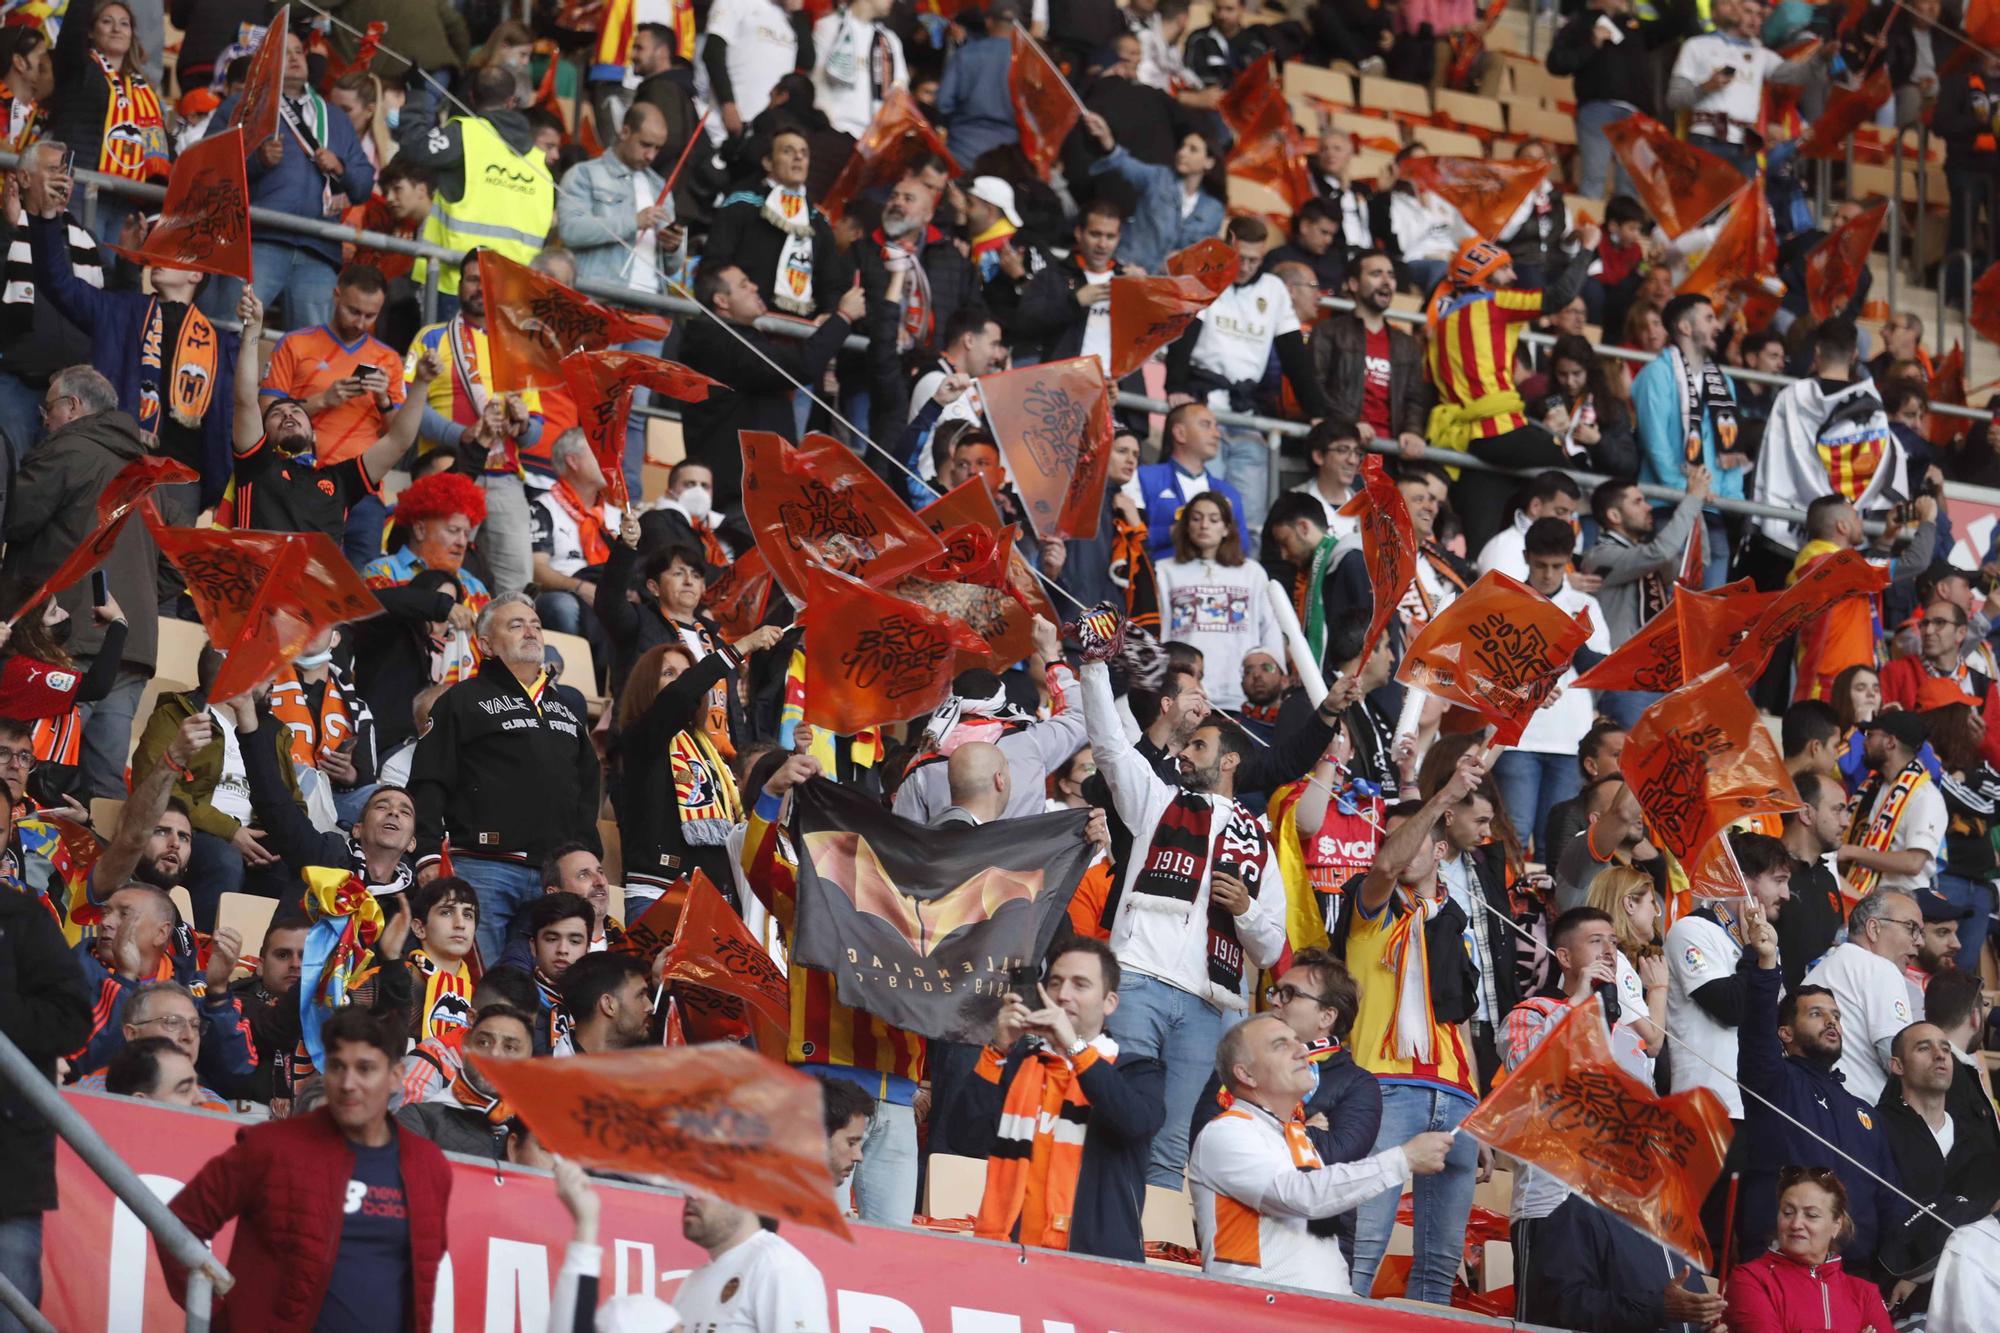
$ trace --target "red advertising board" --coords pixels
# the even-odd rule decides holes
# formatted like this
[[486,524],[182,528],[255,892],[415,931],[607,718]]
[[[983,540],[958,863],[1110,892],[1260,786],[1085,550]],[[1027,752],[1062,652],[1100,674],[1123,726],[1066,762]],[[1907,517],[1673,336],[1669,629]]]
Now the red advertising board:
[[[1430,1314],[1363,1301],[1316,1298],[1183,1274],[913,1230],[856,1225],[853,1245],[816,1231],[788,1227],[787,1236],[817,1265],[826,1280],[833,1333],[1148,1333],[1177,1329],[1227,1329],[1234,1333],[1294,1333],[1304,1327],[1338,1328],[1356,1333],[1465,1333],[1502,1324],[1449,1312]],[[455,1159],[448,1254],[439,1276],[434,1333],[542,1333],[571,1225],[546,1176]],[[144,1225],[64,1146],[59,1148],[60,1209],[46,1218],[43,1313],[65,1333],[179,1330],[185,1317],[169,1298]],[[218,1115],[153,1106],[98,1094],[65,1094],[157,1194],[170,1198],[201,1163],[227,1147],[240,1123]],[[703,1256],[680,1235],[680,1199],[669,1192],[600,1182],[604,1296],[647,1290],[670,1302],[682,1278]],[[216,1246],[226,1257],[231,1233],[225,1231]]]

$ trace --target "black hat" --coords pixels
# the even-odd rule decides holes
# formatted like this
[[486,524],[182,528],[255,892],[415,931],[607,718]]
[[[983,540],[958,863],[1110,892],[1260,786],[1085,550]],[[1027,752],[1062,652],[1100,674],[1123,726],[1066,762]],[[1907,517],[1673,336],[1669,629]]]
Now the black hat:
[[1884,731],[1912,751],[1920,749],[1928,739],[1925,725],[1916,714],[1902,710],[1886,710],[1877,713],[1875,717],[1864,726],[1863,731]]
[[1928,923],[1958,922],[1971,917],[1974,909],[1969,906],[1954,904],[1941,893],[1934,889],[1922,889],[1913,894],[1920,907],[1923,920]]

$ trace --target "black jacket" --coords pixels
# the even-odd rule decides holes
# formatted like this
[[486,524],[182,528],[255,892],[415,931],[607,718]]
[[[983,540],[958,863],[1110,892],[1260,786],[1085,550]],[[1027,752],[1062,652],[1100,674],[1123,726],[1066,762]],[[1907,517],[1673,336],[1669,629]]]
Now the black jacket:
[[[1144,1243],[1141,1223],[1152,1140],[1164,1122],[1166,1086],[1164,1065],[1151,1058],[1122,1054],[1113,1062],[1097,1059],[1076,1075],[1090,1106],[1076,1185],[1069,1250],[1078,1253],[1143,1263]],[[964,1081],[955,1103],[953,1145],[960,1154],[991,1158],[997,1137],[1006,1094],[1032,1046],[1025,1040],[1017,1044],[995,1076],[991,1055],[983,1052],[974,1076]]]
[[[641,554],[621,541],[613,541],[599,580],[599,593],[591,606],[615,650],[614,681],[625,682],[637,657],[661,643],[682,643],[680,631],[640,586],[636,588],[639,600],[635,603],[625,594],[637,584]],[[739,693],[737,677],[743,664],[732,656],[728,661],[728,719],[732,739],[740,744],[751,735]],[[719,644],[723,639],[714,621],[698,610],[695,621]]]
[[835,313],[807,339],[766,336],[751,327],[732,323],[726,331],[710,316],[697,317],[688,325],[683,360],[729,386],[729,390],[712,390],[705,401],[680,404],[687,456],[709,466],[715,479],[715,506],[720,512],[737,509],[741,495],[742,459],[739,436],[743,430],[767,431],[792,441],[797,434],[791,395],[797,383],[815,387],[851,330],[846,320]]
[[[17,1045],[53,1088],[55,1061],[82,1048],[91,1035],[93,995],[56,922],[38,896],[0,886],[0,1032]],[[28,1216],[56,1208],[55,1133],[12,1085],[0,1079],[0,1175],[8,1184],[0,1193],[0,1217]]]
[[[1905,1101],[1900,1078],[1890,1077],[1877,1106],[1904,1191],[1952,1221],[1968,1221],[1987,1214],[2000,1199],[2000,1132],[1993,1105],[1986,1099],[1972,1070],[1954,1057],[1955,1082],[1945,1101],[1956,1135],[1950,1155],[1943,1155],[1924,1118]],[[1950,1233],[1924,1214],[1911,1209],[1900,1227],[1882,1234],[1880,1256],[1883,1269],[1900,1277],[1928,1278]],[[1962,1086],[1970,1095],[1958,1095]]]
[[1944,140],[1946,147],[1946,170],[1956,172],[1992,172],[2000,168],[2000,149],[1979,146],[1979,137],[1993,135],[1993,118],[2000,113],[2000,79],[1988,79],[1974,70],[1965,70],[1942,79],[1931,121],[1932,132]]
[[413,712],[415,697],[432,684],[428,625],[446,620],[455,602],[437,586],[453,578],[447,570],[423,570],[409,584],[374,590],[386,614],[352,624],[347,630],[353,647],[352,674],[357,689],[375,720],[377,754],[385,759],[416,733]]
[[[770,188],[769,181],[758,181],[758,188],[732,193],[716,213],[702,259],[718,270],[730,264],[741,268],[775,312],[788,314],[775,305],[774,286],[786,236],[762,216],[763,202]],[[812,212],[813,242],[812,297],[815,313],[831,312],[854,278],[851,261],[839,250],[828,219],[815,207]]]
[[[244,743],[240,746],[253,806],[256,827],[263,830],[269,849],[281,858],[294,876],[306,867],[351,868],[367,882],[366,868],[348,835],[336,830],[323,832],[316,827],[287,786],[277,750],[270,745]],[[284,724],[276,721],[266,706],[259,713],[259,729],[282,732]],[[369,887],[379,897],[398,890],[392,885],[369,883]],[[386,915],[392,912],[394,899],[382,904]]]
[[[1593,1333],[1689,1333],[1689,1324],[1664,1324],[1664,1289],[1684,1265],[1660,1244],[1579,1195],[1571,1195],[1542,1223],[1534,1242],[1535,1261],[1525,1307],[1527,1318],[1535,1323]],[[1697,1277],[1691,1289],[1703,1289]]]
[[[1329,315],[1313,327],[1309,343],[1314,372],[1328,402],[1331,415],[1350,421],[1360,421],[1365,396],[1367,331],[1358,316],[1348,313]],[[1392,321],[1388,326],[1390,354],[1389,410],[1391,434],[1424,434],[1435,396],[1425,372],[1422,343]]]
[[1613,20],[1625,35],[1623,41],[1596,46],[1592,34],[1602,12],[1591,8],[1582,10],[1561,27],[1553,39],[1545,63],[1552,74],[1573,76],[1575,102],[1615,101],[1628,103],[1655,119],[1660,115],[1660,97],[1654,57],[1655,50],[1685,32],[1685,17],[1671,11],[1650,22],[1628,16]]
[[[1467,1021],[1475,1010],[1479,976],[1462,943],[1468,919],[1460,907],[1447,899],[1436,915],[1424,924],[1428,983],[1435,1021],[1448,1025]],[[1343,887],[1330,936],[1330,952],[1344,961],[1365,872],[1351,877]],[[1394,917],[1402,915],[1399,900],[1393,894],[1383,910]]]
[[241,1091],[219,1088],[220,1092],[268,1104],[274,1098],[291,1097],[293,1090],[293,1063],[303,1034],[297,987],[276,997],[265,990],[259,975],[251,974],[232,983],[229,988],[250,1027],[257,1065],[241,1083]]
[[733,702],[735,675],[741,660],[726,648],[718,648],[661,690],[643,715],[616,740],[619,777],[614,799],[626,872],[668,884],[700,868],[719,889],[732,896],[731,858],[727,846],[689,844],[683,837],[668,747],[677,733],[700,726],[709,690],[719,681],[728,680]]
[[476,675],[443,692],[432,711],[430,729],[418,743],[409,783],[417,814],[419,860],[436,859],[444,836],[450,835],[452,857],[477,856],[523,860],[537,867],[558,844],[574,840],[598,851],[599,761],[590,737],[588,719],[565,703],[556,690],[544,690],[539,708],[505,664],[489,656]]

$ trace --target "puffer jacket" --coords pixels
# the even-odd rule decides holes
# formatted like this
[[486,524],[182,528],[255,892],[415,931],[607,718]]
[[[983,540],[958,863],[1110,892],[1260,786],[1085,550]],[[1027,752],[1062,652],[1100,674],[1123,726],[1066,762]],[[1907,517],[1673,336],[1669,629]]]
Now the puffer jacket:
[[1893,1325],[1875,1285],[1843,1271],[1838,1255],[1816,1265],[1809,1265],[1772,1250],[1735,1269],[1728,1282],[1726,1324],[1731,1333],[1866,1333],[1892,1333]]
[[[220,1303],[214,1323],[217,1333],[254,1329],[262,1333],[304,1332],[314,1326],[334,1268],[354,1153],[324,1108],[304,1116],[245,1127],[229,1150],[209,1160],[168,1206],[200,1239],[212,1239],[231,1218],[239,1221],[226,1263],[237,1284]],[[439,1147],[414,1132],[397,1132],[397,1142],[411,1245],[413,1317],[408,1329],[430,1329],[439,1263],[446,1250],[451,1169]],[[160,1256],[171,1295],[183,1302],[189,1272],[161,1249]]]

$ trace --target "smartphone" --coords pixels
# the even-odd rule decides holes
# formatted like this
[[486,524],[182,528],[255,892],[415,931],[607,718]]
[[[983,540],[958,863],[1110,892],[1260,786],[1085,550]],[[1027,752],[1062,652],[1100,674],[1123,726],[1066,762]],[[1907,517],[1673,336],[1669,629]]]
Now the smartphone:
[[65,149],[60,162],[59,171],[64,177],[74,176],[75,153],[73,149]]
[[1602,1002],[1604,1016],[1607,1027],[1615,1027],[1621,1016],[1621,1011],[1616,984],[1611,982],[1599,982],[1592,988]]
[[1009,970],[1009,988],[1031,1011],[1043,1007],[1039,991],[1040,970],[1032,964],[1022,964]]
[[90,573],[92,603],[93,607],[107,605],[110,601],[110,593],[107,573],[101,568]]
[[1734,67],[1724,67],[1716,71],[1726,80],[1733,80],[1735,73]]

